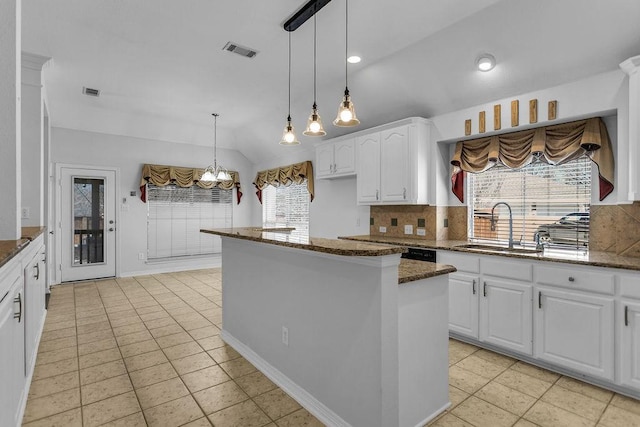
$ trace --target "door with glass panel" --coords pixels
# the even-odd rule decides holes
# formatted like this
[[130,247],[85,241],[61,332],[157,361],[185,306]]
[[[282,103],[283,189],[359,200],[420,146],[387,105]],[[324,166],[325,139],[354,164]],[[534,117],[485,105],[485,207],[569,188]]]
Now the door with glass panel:
[[85,169],[62,167],[60,173],[61,204],[60,208],[61,244],[61,281],[63,282],[116,276],[116,231],[117,227],[115,213],[115,170]]

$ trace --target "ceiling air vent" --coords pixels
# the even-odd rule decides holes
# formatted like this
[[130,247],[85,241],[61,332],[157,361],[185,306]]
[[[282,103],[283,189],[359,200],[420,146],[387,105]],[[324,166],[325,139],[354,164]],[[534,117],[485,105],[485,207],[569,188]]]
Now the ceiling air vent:
[[258,52],[254,50],[237,44],[232,42],[228,42],[223,48],[224,50],[235,53],[248,58],[253,58]]
[[100,90],[86,87],[83,87],[83,91],[82,89],[83,94],[84,94],[88,96],[99,97],[100,93]]

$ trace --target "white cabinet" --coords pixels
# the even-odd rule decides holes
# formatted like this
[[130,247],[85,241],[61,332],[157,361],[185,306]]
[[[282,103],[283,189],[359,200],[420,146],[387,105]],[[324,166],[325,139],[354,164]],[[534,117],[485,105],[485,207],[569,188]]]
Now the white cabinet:
[[41,331],[43,324],[45,309],[46,279],[45,281],[46,268],[44,261],[45,248],[43,242],[43,236],[41,235],[29,245],[32,247],[25,250],[24,265],[24,292],[25,308],[24,312],[25,332],[25,347],[26,365],[27,369],[31,369],[35,364],[35,357]]
[[449,274],[449,329],[461,335],[473,338],[478,339],[479,324],[478,323],[478,297],[479,277],[470,274],[456,273]]
[[356,161],[355,138],[351,137],[346,139],[342,138],[329,141],[321,145],[316,148],[316,178],[321,179],[325,179],[342,177],[355,175],[356,171]]
[[623,298],[621,301],[621,311],[622,321],[617,323],[622,325],[619,348],[620,378],[620,382],[624,385],[632,387],[636,389],[640,389],[640,301]]
[[429,177],[431,169],[427,154],[429,142],[429,122],[423,119],[414,118],[404,120],[369,130],[356,136],[357,170],[357,196],[358,204],[435,204],[434,195],[429,192]]
[[617,307],[616,322],[616,328],[618,333],[616,349],[617,351],[616,362],[619,368],[618,371],[620,383],[625,386],[640,390],[640,274],[636,274],[629,275],[619,275],[619,281],[621,298]]
[[532,355],[532,292],[533,286],[529,283],[511,280],[484,275],[482,279],[482,286],[480,300],[480,340],[528,355]]
[[19,262],[11,262],[0,270],[0,390],[0,425],[5,426],[20,425],[20,411],[22,407],[21,399],[25,398],[23,391],[26,385],[24,351],[24,319],[23,314],[24,304],[23,285]]
[[580,372],[604,379],[614,380],[614,297],[598,296],[571,290],[561,290],[539,285],[536,289],[536,309],[534,314],[536,331],[535,340],[535,357]]
[[410,171],[410,156],[409,125],[404,125],[393,129],[385,130],[380,133],[381,145],[380,177],[381,199],[385,202],[405,202],[409,200],[411,190]]
[[374,204],[380,202],[380,191],[379,187],[380,181],[380,133],[373,133],[375,134],[360,136],[356,138],[356,143],[358,160],[357,169],[357,191],[358,203],[367,204]]

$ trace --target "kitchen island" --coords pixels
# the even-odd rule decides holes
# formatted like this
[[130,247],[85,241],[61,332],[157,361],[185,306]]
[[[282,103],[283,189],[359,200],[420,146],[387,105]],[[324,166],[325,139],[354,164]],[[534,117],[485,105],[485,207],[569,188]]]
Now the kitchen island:
[[448,408],[448,274],[456,270],[451,266],[422,262],[400,261],[404,247],[308,237],[291,231],[279,232],[255,228],[201,230],[222,237],[223,323],[222,338],[273,381],[325,424],[334,426],[421,426]]

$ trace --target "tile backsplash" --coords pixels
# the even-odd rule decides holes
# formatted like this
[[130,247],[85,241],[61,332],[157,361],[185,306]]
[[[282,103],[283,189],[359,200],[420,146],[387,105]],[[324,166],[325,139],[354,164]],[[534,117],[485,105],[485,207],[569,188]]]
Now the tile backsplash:
[[[464,241],[468,240],[467,225],[467,206],[460,206],[398,205],[391,206],[370,206],[370,234],[398,237],[409,237],[428,240],[460,240]],[[632,204],[610,205],[592,205],[590,209],[590,239],[589,246],[590,250],[611,252],[619,255],[633,257],[640,257],[640,201]],[[413,231],[411,236],[404,233],[404,225],[412,225]],[[417,229],[425,229],[425,236],[417,236]],[[380,227],[386,227],[386,232],[380,232]]]
[[[370,206],[370,234],[397,237],[409,237],[428,240],[467,240],[466,207],[455,207],[420,205],[392,205],[388,206]],[[405,225],[412,225],[411,235],[405,233]],[[424,231],[424,237],[417,234],[419,229]],[[386,228],[386,232],[381,232],[380,227]]]
[[609,205],[592,205],[590,209],[590,227],[589,246],[590,250],[596,250],[616,253],[618,255],[633,257],[640,257],[640,202],[634,202],[633,204]]

